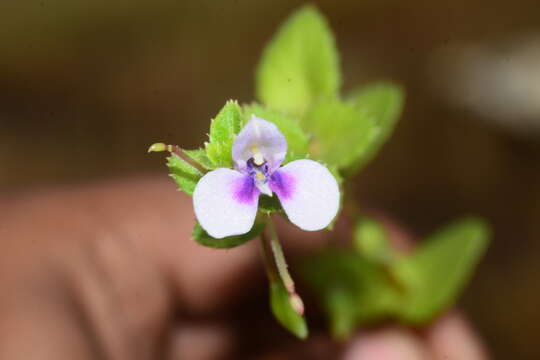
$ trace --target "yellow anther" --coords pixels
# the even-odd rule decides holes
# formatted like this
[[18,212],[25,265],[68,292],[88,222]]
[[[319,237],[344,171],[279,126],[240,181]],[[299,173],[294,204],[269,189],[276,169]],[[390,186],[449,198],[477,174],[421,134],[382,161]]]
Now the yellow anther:
[[262,173],[256,173],[256,176],[257,180],[262,181],[266,180],[265,179],[265,175]]

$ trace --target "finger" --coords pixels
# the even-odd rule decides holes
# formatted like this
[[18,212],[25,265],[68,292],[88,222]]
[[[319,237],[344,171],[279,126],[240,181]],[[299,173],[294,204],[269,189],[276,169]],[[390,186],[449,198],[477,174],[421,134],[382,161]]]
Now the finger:
[[488,359],[487,353],[479,337],[472,329],[469,323],[458,313],[454,311],[447,314],[436,320],[429,330],[426,336],[426,341],[434,360],[484,360]]
[[211,360],[229,358],[234,348],[233,344],[236,343],[232,332],[225,324],[211,323],[202,324],[195,323],[191,324],[184,324],[172,330],[169,336],[169,349],[165,357],[168,360],[181,360],[186,359]]
[[95,199],[94,206],[100,212],[100,216],[113,226],[118,236],[135,241],[137,246],[146,251],[148,261],[155,262],[170,284],[171,292],[184,310],[200,312],[211,311],[228,302],[242,292],[246,285],[259,278],[253,274],[263,274],[257,267],[258,250],[255,242],[229,250],[208,248],[200,245],[192,240],[191,235],[195,221],[190,197],[177,191],[174,183],[150,178],[109,182],[98,186],[94,190],[86,191],[86,197]]
[[352,340],[344,354],[343,360],[431,360],[427,346],[409,330],[401,327],[393,327],[378,330],[367,333],[360,333]]

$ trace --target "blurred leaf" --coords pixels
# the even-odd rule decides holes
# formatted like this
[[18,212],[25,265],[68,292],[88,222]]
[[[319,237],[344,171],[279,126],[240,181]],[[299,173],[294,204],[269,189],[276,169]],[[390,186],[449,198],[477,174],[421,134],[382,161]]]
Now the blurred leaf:
[[198,164],[203,168],[207,170],[211,170],[215,169],[215,167],[210,160],[206,154],[206,151],[203,149],[197,149],[195,150],[183,150],[181,151],[185,154],[191,159]]
[[204,246],[215,248],[232,248],[241,245],[254,238],[261,234],[265,227],[265,222],[256,222],[253,227],[248,233],[241,235],[233,236],[217,239],[212,237],[197,223],[194,228],[192,234],[192,238],[198,243]]
[[275,317],[280,324],[300,339],[306,339],[308,335],[308,329],[304,317],[294,311],[291,305],[287,291],[281,281],[270,281],[270,301],[271,309]]
[[434,234],[412,254],[398,262],[391,268],[395,277],[405,286],[407,293],[400,312],[400,317],[405,321],[418,324],[427,322],[454,302],[471,275],[477,263],[484,253],[488,243],[489,232],[488,227],[484,221],[474,218],[465,218],[445,227]]
[[215,118],[211,122],[209,138],[209,142],[206,145],[206,153],[208,158],[215,167],[219,167],[232,168],[232,147],[236,134],[240,131],[242,119],[241,116],[241,109],[236,101],[228,101]]
[[353,237],[354,244],[359,253],[366,257],[368,259],[377,263],[387,264],[396,256],[391,246],[386,232],[382,225],[375,220],[367,217],[363,217],[358,220],[355,226]]
[[318,296],[328,316],[333,336],[339,339],[345,339],[359,326],[386,318],[394,314],[399,307],[401,296],[397,288],[388,277],[383,268],[369,261],[364,257],[352,251],[334,250],[327,250],[318,254],[313,255],[307,259],[302,269],[302,274],[307,283]]
[[167,165],[170,171],[170,175],[178,185],[179,189],[188,194],[188,195],[192,195],[196,185],[199,180],[203,175],[200,171],[187,162],[176,155],[172,154],[171,156],[167,157]]
[[335,101],[320,103],[314,106],[306,115],[303,121],[304,128],[314,136],[310,149],[310,154],[314,157],[321,160],[326,163],[331,167],[334,166],[339,169],[343,169],[349,167],[362,156],[367,150],[374,132],[374,124],[370,117],[365,113],[360,111],[353,105],[334,100]]
[[265,195],[261,195],[259,199],[259,211],[265,214],[280,213],[284,211],[279,200],[276,195],[271,197]]
[[287,153],[285,163],[294,160],[306,157],[308,146],[308,138],[300,126],[297,120],[276,110],[269,109],[257,104],[243,106],[244,112],[245,122],[249,121],[249,120],[253,114],[263,119],[274,123],[283,134],[287,141]]
[[354,105],[358,110],[371,119],[375,126],[375,130],[366,151],[364,151],[353,167],[353,172],[358,170],[368,162],[377,152],[384,143],[390,136],[402,112],[404,104],[404,91],[402,87],[388,82],[379,82],[353,91],[348,98],[350,103]]
[[325,297],[326,310],[329,315],[329,320],[332,336],[337,339],[345,340],[353,333],[357,325],[357,309],[360,304],[358,303],[357,296],[354,292],[342,287],[335,287],[329,290]]
[[257,95],[261,102],[267,106],[300,115],[313,103],[320,100],[337,96],[341,82],[338,55],[332,33],[325,19],[314,6],[305,6],[291,15],[284,23],[264,51],[256,73],[256,85]]

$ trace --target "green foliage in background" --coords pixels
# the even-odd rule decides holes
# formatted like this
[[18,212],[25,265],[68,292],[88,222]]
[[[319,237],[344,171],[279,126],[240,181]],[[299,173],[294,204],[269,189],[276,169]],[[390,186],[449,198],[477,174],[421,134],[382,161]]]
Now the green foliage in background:
[[352,165],[362,154],[366,152],[374,131],[374,125],[371,119],[365,116],[352,105],[336,99],[332,101],[315,104],[308,112],[303,120],[302,124],[313,136],[313,141],[310,148],[312,156],[340,169],[345,169]]
[[355,252],[343,250],[326,250],[308,259],[303,267],[304,278],[319,298],[329,318],[330,327],[334,336],[339,339],[347,338],[358,327],[384,319],[395,319],[411,325],[419,325],[424,324],[453,304],[466,284],[487,246],[489,234],[489,229],[483,220],[472,218],[461,219],[447,226],[428,237],[410,254],[399,254],[393,250],[381,226],[375,220],[362,218],[358,223],[354,236]]
[[404,102],[404,91],[401,86],[388,82],[381,82],[361,87],[352,91],[348,98],[348,102],[354,106],[363,116],[371,121],[370,138],[366,150],[359,154],[349,170],[353,173],[357,172],[373,158],[384,143],[390,136],[403,110]]
[[407,290],[407,296],[404,297],[399,314],[402,320],[415,324],[421,324],[429,321],[435,315],[453,303],[457,295],[467,282],[473,271],[475,266],[484,253],[488,245],[489,229],[485,222],[476,218],[467,218],[455,222],[438,231],[429,237],[411,254],[397,261],[391,268],[392,273],[395,277]]
[[332,32],[323,16],[313,6],[306,6],[291,15],[283,24],[265,49],[256,73],[256,87],[257,95],[261,102],[269,107],[277,109],[301,116],[310,106],[319,101],[337,97],[341,81],[341,76],[339,66],[339,58]]

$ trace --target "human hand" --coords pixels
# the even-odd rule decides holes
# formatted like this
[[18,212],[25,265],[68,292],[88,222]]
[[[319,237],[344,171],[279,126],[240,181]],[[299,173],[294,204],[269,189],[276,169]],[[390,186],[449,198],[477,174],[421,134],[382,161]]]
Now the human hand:
[[[317,331],[306,343],[296,340],[280,329],[270,316],[266,297],[264,273],[255,241],[234,249],[216,250],[203,247],[190,240],[193,218],[190,199],[175,192],[173,183],[154,179],[139,179],[98,184],[86,187],[49,190],[6,196],[0,205],[0,227],[3,249],[0,255],[0,359],[199,359],[244,358],[282,359],[286,358],[335,359],[342,355],[346,359],[453,359],[468,360],[485,359],[484,351],[464,319],[456,312],[445,315],[427,329],[419,332],[394,326],[362,331],[348,344],[338,346]],[[291,229],[285,225],[283,243],[294,253],[301,253],[325,243],[326,232],[306,233]],[[394,229],[391,233],[394,241],[401,244],[409,242],[406,235]]]

